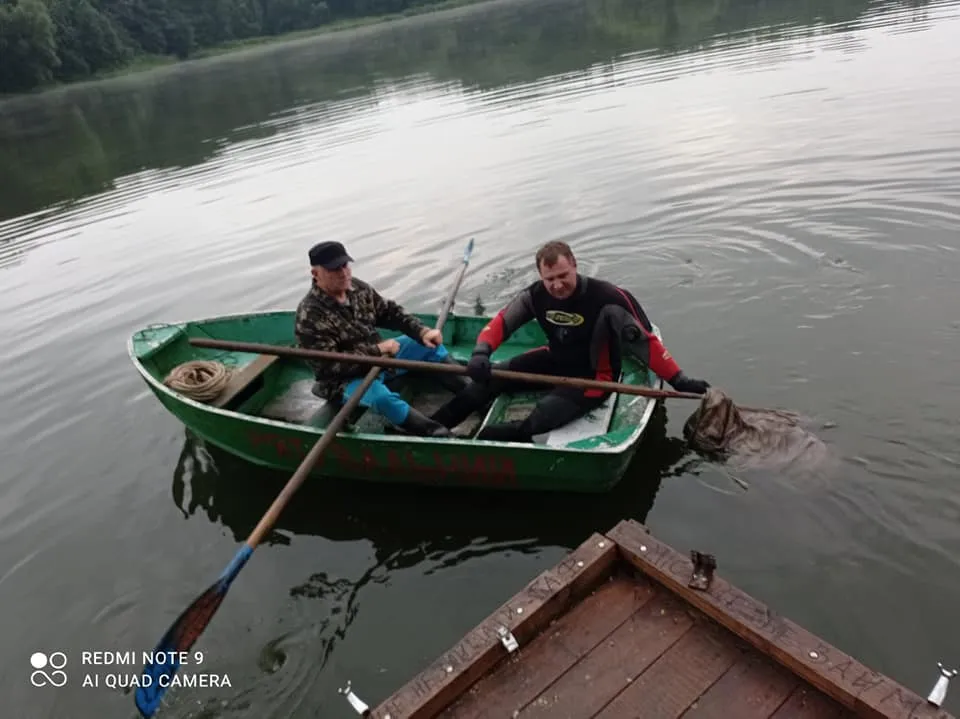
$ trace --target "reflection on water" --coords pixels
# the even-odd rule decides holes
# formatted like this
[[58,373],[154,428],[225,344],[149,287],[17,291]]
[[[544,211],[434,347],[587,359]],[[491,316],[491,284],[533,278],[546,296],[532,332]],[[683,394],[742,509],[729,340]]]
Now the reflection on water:
[[[509,550],[523,552],[554,546],[574,548],[597,527],[612,527],[624,514],[643,523],[663,480],[693,471],[699,461],[682,439],[666,435],[666,409],[662,404],[656,411],[636,457],[621,483],[610,493],[596,496],[520,493],[504,496],[500,493],[462,488],[442,488],[313,479],[304,484],[262,543],[289,546],[300,535],[324,537],[334,541],[368,540],[373,544],[377,566],[388,572],[426,563],[435,571],[481,555]],[[208,520],[228,528],[236,542],[245,541],[290,476],[258,469],[187,433],[172,481],[172,501],[185,518],[205,514]],[[507,502],[512,510],[499,513]]]
[[[359,542],[369,543],[372,550],[365,565],[352,566],[351,579],[315,569],[284,591],[298,606],[292,626],[286,631],[296,636],[309,631],[308,650],[287,649],[288,633],[265,643],[257,661],[263,672],[274,673],[292,660],[289,671],[295,678],[308,671],[320,673],[348,634],[362,607],[368,608],[373,587],[385,589],[406,571],[415,570],[423,578],[440,575],[462,565],[509,554],[536,554],[548,548],[572,549],[597,529],[608,528],[625,516],[644,522],[663,481],[690,472],[697,461],[680,439],[666,436],[666,410],[662,405],[655,413],[636,460],[620,485],[608,495],[580,496],[515,494],[510,496],[468,489],[444,489],[311,479],[300,488],[262,544],[289,547],[315,536],[343,546]],[[172,501],[179,512],[192,521],[200,516],[227,529],[235,542],[244,542],[289,477],[285,474],[254,468],[187,432],[171,484]],[[311,691],[304,676],[299,681],[283,680],[270,690],[275,701],[289,705],[301,701],[300,693]],[[241,695],[228,701],[228,712],[246,704]],[[304,603],[321,602],[323,608],[307,607]],[[262,707],[264,698],[258,695],[255,702]]]
[[[850,54],[866,47],[855,31],[879,25],[905,31],[925,29],[929,24],[927,3],[817,0],[811,3],[764,3],[740,0],[658,0],[654,2],[543,0],[517,0],[491,9],[483,6],[460,9],[451,21],[422,16],[382,28],[366,28],[287,45],[259,48],[239,56],[220,57],[92,85],[0,102],[0,221],[39,211],[39,215],[0,227],[0,239],[14,237],[51,214],[51,209],[109,190],[115,191],[89,211],[106,212],[149,187],[156,191],[185,182],[202,181],[230,157],[232,146],[243,145],[251,172],[259,162],[296,164],[307,147],[327,152],[376,131],[378,122],[362,117],[409,84],[454,102],[459,95],[479,95],[478,112],[527,103],[541,94],[555,95],[557,79],[572,73],[580,79],[564,89],[570,95],[594,92],[597,83],[630,81],[631,70],[614,62],[659,59],[656,65],[632,65],[646,83],[666,81],[688,72],[706,73],[716,66],[767,69],[813,53],[809,38],[835,33],[837,39],[817,46]],[[13,261],[15,249],[4,252],[5,261]],[[693,66],[681,57],[696,52]]]

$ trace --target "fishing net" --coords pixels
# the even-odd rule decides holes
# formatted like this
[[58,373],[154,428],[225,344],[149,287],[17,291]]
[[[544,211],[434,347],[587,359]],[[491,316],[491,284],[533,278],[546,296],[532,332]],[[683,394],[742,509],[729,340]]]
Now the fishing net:
[[767,409],[739,406],[723,391],[711,387],[703,397],[699,406],[687,419],[683,428],[683,434],[689,446],[705,454],[721,458],[744,468],[770,468],[802,464],[807,467],[819,464],[827,456],[827,447],[808,427],[810,421],[798,413],[777,409]]

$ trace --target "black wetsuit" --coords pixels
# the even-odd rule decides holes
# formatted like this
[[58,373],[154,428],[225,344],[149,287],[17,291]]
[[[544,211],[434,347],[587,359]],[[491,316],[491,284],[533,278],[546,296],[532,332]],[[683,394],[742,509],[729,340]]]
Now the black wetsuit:
[[[627,350],[651,368],[658,376],[668,381],[680,374],[680,369],[657,337],[640,304],[632,294],[606,281],[577,275],[577,289],[570,297],[560,300],[551,296],[540,280],[528,286],[494,317],[478,336],[473,353],[489,356],[515,331],[531,320],[536,320],[548,339],[548,344],[516,356],[496,367],[515,371],[616,381],[620,379],[623,351]],[[486,426],[477,438],[505,441],[530,441],[533,436],[561,427],[603,403],[609,393],[594,389],[558,387],[544,395],[526,419]],[[542,384],[527,386],[494,378],[487,382],[475,382],[434,414],[433,419],[452,428],[503,391],[514,392],[529,388],[544,389]]]

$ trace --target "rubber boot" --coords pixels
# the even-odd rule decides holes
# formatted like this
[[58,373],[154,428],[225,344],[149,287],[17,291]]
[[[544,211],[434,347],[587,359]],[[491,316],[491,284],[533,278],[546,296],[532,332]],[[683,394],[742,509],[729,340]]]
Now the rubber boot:
[[445,427],[450,428],[455,427],[465,420],[470,414],[484,406],[484,398],[475,397],[473,392],[466,391],[458,394],[438,409],[431,415],[431,419]]
[[410,406],[407,419],[398,427],[407,433],[419,436],[436,437],[449,437],[453,436],[450,430],[443,425],[427,417],[417,410]]
[[476,440],[485,440],[509,442],[532,442],[532,436],[523,421],[509,421],[485,426],[476,436]]

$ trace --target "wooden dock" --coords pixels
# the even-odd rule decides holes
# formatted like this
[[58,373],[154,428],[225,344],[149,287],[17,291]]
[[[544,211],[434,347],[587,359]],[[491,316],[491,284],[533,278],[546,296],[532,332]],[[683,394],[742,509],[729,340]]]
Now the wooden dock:
[[[554,567],[541,574],[412,680],[365,715],[375,719],[585,719],[666,718],[705,719],[822,719],[838,717],[865,717],[891,719],[955,719],[952,715],[889,678],[874,671],[764,606],[714,573],[706,590],[689,587],[694,566],[691,558],[654,539],[638,522],[623,521],[605,535],[595,534]],[[931,687],[936,677],[936,665],[931,665]]]

